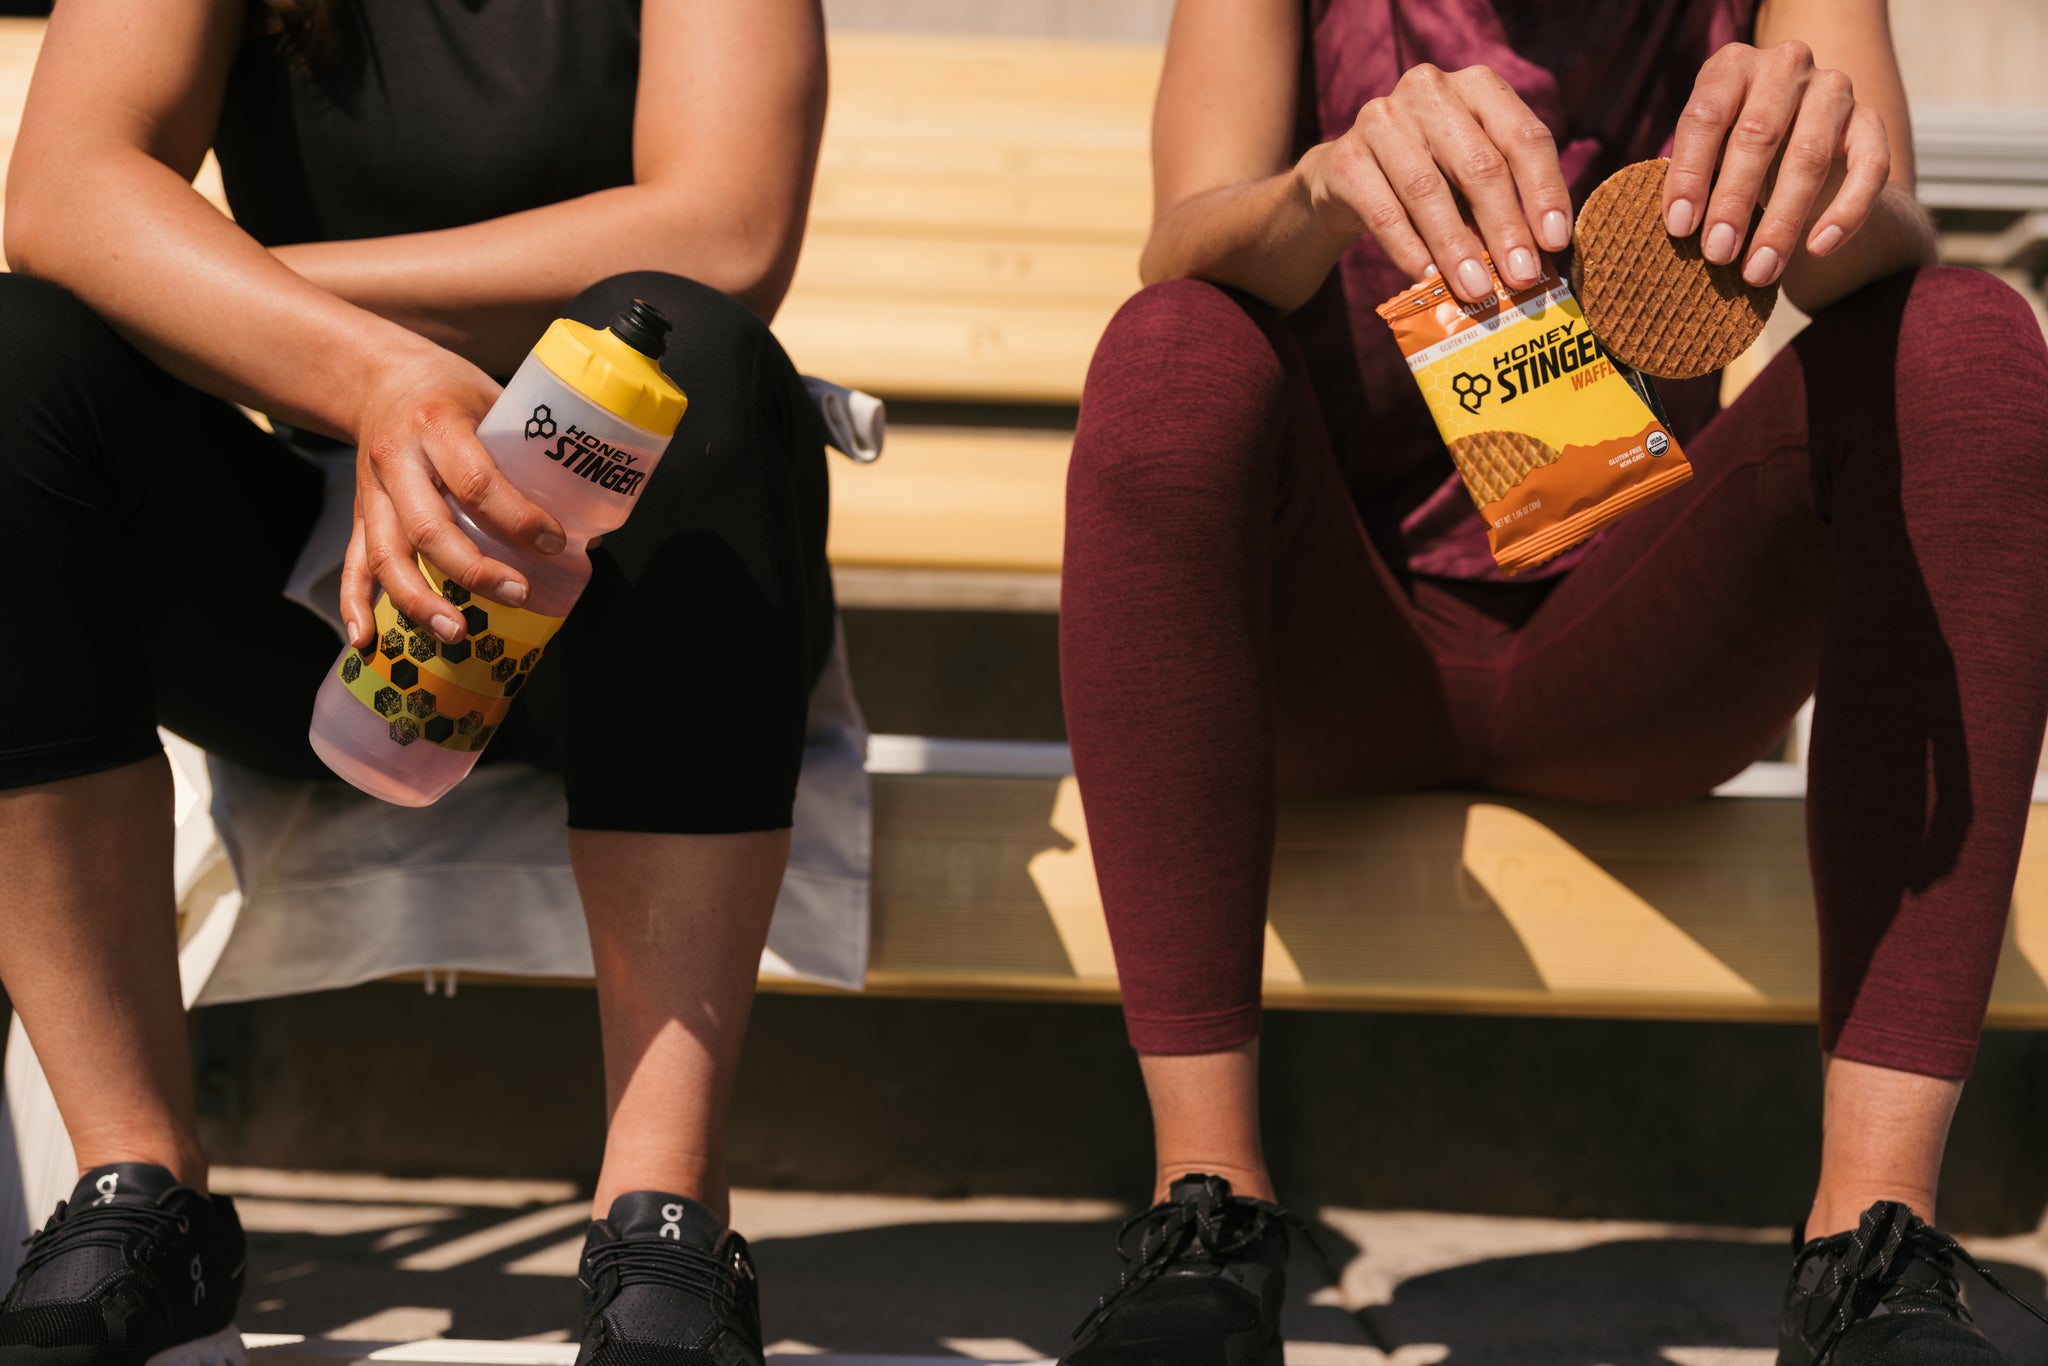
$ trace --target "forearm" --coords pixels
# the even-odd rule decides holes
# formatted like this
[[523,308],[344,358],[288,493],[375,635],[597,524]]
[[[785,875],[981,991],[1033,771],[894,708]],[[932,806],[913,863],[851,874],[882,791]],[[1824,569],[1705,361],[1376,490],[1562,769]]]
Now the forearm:
[[1782,279],[1786,298],[1810,315],[1872,282],[1904,271],[1934,265],[1938,259],[1934,230],[1928,217],[1907,186],[1895,181],[1882,190],[1867,221],[1857,233],[1827,257],[1814,257],[1801,243]]
[[1156,224],[1140,261],[1141,278],[1148,284],[1171,278],[1196,277],[1237,287],[1285,311],[1296,308],[1311,298],[1357,234],[1331,231],[1317,214],[1305,168],[1326,149],[1319,147],[1310,152],[1297,167],[1265,179],[1212,190],[1187,198]]
[[734,296],[765,318],[773,318],[794,271],[797,231],[752,231],[739,212],[669,187],[637,183],[462,227],[393,237],[295,245],[276,249],[276,257],[313,284],[463,354],[493,374],[507,374],[569,299],[600,279],[629,270],[662,270],[684,275]]
[[98,145],[38,147],[26,160],[18,156],[10,184],[6,250],[13,268],[64,285],[164,369],[197,387],[303,427],[353,439],[363,398],[381,372],[430,344],[403,329],[313,286],[290,271],[202,199],[177,173],[136,147],[112,142]]

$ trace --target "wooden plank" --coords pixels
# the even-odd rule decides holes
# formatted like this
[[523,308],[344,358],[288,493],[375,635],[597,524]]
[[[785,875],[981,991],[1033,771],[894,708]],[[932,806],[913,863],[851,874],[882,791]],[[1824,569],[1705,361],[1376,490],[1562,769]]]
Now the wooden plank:
[[[1289,804],[1282,813],[1270,919],[1287,961],[1268,964],[1267,1000],[1275,1006],[1727,1020],[1800,1020],[1814,1017],[1817,953],[1800,801],[1717,798],[1676,808],[1629,810],[1441,793]],[[1089,1000],[1114,998],[1085,831],[1072,779],[877,777],[873,990],[890,994]],[[2034,807],[2010,935],[1989,1018],[1996,1027],[2048,1028],[2048,805]]]
[[899,427],[890,433],[885,458],[866,467],[835,459],[829,463],[834,508],[827,552],[835,565],[946,568],[1056,574],[1060,566],[1064,525],[1064,485],[1072,438],[1068,433],[960,428]]
[[833,566],[835,600],[841,609],[1057,613],[1059,606],[1060,580],[1058,574],[1033,572],[899,568],[880,566]]
[[934,301],[983,306],[1062,306],[1111,313],[1138,288],[1138,247],[1129,243],[1054,242],[1023,237],[953,238],[907,233],[871,234],[814,226],[806,239],[791,294],[799,300],[829,298],[886,313],[905,300]]
[[793,295],[775,319],[774,331],[801,370],[891,398],[1077,403],[1094,346],[1115,309],[1039,303],[986,304],[940,300],[909,300],[885,307],[870,298]]
[[957,235],[1142,244],[1149,224],[1151,207],[1149,182],[1105,179],[1094,183],[1042,179],[1016,172],[899,171],[821,167],[810,204],[811,221],[830,230],[861,226],[929,236]]

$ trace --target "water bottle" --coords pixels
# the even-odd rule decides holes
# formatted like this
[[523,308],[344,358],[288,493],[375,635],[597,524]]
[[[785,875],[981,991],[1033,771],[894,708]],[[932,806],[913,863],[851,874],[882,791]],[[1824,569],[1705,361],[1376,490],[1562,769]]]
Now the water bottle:
[[587,542],[623,524],[673,435],[688,400],[658,365],[671,325],[658,309],[638,299],[601,331],[565,318],[554,321],[480,424],[477,435],[507,481],[559,520],[568,545],[548,556],[508,543],[479,526],[451,499],[454,522],[485,554],[517,569],[530,584],[527,600],[515,608],[465,589],[420,554],[418,566],[466,624],[462,639],[445,644],[380,594],[375,607],[375,639],[362,649],[344,648],[317,694],[309,736],[313,749],[334,772],[367,793],[403,806],[430,805],[468,775],[590,577]]

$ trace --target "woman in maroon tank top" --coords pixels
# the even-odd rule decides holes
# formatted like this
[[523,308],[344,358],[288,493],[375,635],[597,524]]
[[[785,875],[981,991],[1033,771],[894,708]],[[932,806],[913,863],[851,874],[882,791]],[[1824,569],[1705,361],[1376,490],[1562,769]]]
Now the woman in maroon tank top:
[[[1663,802],[1699,797],[1764,754],[1817,687],[1807,813],[1821,936],[1825,1131],[1819,1183],[1784,1297],[1781,1363],[2003,1362],[1955,1300],[1958,1252],[1931,1224],[1941,1152],[1990,994],[2047,715],[2048,352],[2026,303],[1991,276],[1936,267],[1933,231],[1916,203],[1907,107],[1880,0],[1614,0],[1607,1],[1181,0],[1154,121],[1155,220],[1138,294],[1111,323],[1090,369],[1070,475],[1061,641],[1068,726],[1125,1002],[1155,1118],[1159,1201],[1124,1244],[1138,1264],[1081,1331],[1068,1362],[1277,1362],[1286,1227],[1260,1153],[1256,1080],[1264,919],[1278,795],[1460,785],[1591,802]],[[1724,413],[1711,383],[1663,386],[1695,480],[1539,571],[1506,582],[1376,304],[1433,271],[1466,300],[1489,294],[1482,250],[1519,286],[1569,242],[1574,205],[1616,168],[1670,154],[1663,204],[1667,230],[1785,295],[1815,320]]]

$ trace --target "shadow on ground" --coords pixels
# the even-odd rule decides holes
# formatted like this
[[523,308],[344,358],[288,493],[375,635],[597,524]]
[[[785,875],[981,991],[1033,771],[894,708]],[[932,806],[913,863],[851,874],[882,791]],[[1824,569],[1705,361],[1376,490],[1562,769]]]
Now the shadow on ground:
[[[1306,1255],[1295,1259],[1286,1326],[1298,1361],[1323,1366],[1396,1362],[1453,1366],[1670,1366],[1709,1361],[1742,1366],[1771,1361],[1786,1250],[1768,1243],[1676,1237],[1630,1239],[1537,1254],[1494,1257],[1475,1244],[1471,1261],[1396,1282],[1390,1300],[1355,1314],[1334,1306],[1322,1275]],[[919,1222],[759,1240],[756,1244],[767,1338],[842,1353],[886,1355],[1057,1355],[1097,1296],[1116,1283],[1115,1221]],[[462,1338],[507,1339],[564,1335],[575,1323],[578,1289],[569,1274],[521,1274],[506,1269],[564,1241],[559,1230],[444,1270],[405,1269],[407,1254],[505,1223],[506,1209],[465,1210],[396,1247],[389,1229],[340,1235],[271,1231],[252,1235],[250,1284],[241,1321],[244,1331],[398,1337],[426,1331]],[[2048,1354],[2048,1332],[1979,1285],[1970,1296],[1988,1330],[2024,1361]],[[1994,1269],[2023,1294],[2041,1298],[2044,1278],[2030,1268],[2000,1263]],[[1341,1234],[1324,1227],[1318,1239],[1339,1266],[1361,1255]],[[1384,1246],[1366,1259],[1400,1262],[1402,1249]]]

